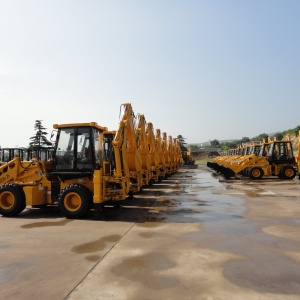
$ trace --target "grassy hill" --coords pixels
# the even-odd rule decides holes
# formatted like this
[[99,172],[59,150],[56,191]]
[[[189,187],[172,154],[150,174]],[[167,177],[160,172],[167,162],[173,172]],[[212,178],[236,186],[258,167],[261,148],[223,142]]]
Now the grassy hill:
[[[196,145],[197,145],[198,149],[198,150],[193,151],[193,158],[195,159],[195,163],[198,164],[204,164],[211,159],[211,150],[217,150],[210,147],[210,142],[203,142],[205,143],[192,144],[189,146]],[[299,142],[299,134],[300,126],[297,126],[297,127],[279,132],[278,132],[267,135],[272,139],[279,134],[281,134],[284,138],[288,135],[292,141],[293,148],[295,157],[297,155]],[[220,145],[224,145],[228,142],[232,142],[235,141],[239,144],[241,140],[237,139],[233,139],[231,140],[219,140],[220,144]],[[261,140],[261,138],[262,137],[259,136],[251,138],[251,140]]]

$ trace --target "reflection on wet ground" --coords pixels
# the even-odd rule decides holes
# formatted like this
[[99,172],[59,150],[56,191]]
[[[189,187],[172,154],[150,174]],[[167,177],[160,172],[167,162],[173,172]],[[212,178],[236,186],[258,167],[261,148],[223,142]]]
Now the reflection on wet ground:
[[[205,223],[219,220],[220,221],[242,218],[242,214],[245,208],[240,205],[243,200],[228,195],[224,195],[219,192],[219,190],[224,190],[224,187],[211,173],[197,170],[190,170],[188,171],[180,172],[172,176],[165,185],[168,189],[165,189],[159,184],[152,190],[147,191],[147,196],[155,194],[158,189],[161,193],[155,197],[158,197],[152,201],[152,211],[159,215],[163,220],[165,222],[183,222],[181,223],[201,222]],[[177,182],[176,192],[169,189],[173,182]],[[138,194],[137,198],[142,201],[144,196]],[[150,204],[148,199],[147,199],[145,203]]]
[[[245,217],[248,208],[245,204],[245,197],[254,198],[267,196],[272,197],[276,196],[276,193],[264,190],[262,185],[249,183],[251,190],[244,187],[232,196],[214,192],[215,186],[222,188],[216,182],[204,192],[197,192],[198,197],[212,205],[206,206],[202,212],[194,213],[193,217],[202,224],[202,232],[189,234],[185,237],[190,241],[199,241],[199,247],[204,248],[212,248],[216,250],[238,254],[245,258],[238,260],[231,260],[225,263],[223,273],[226,278],[236,284],[244,286],[262,292],[266,292],[288,294],[300,294],[300,266],[285,253],[299,252],[299,243],[294,242],[296,234],[300,238],[299,232],[294,234],[292,239],[284,239],[278,238],[281,234],[266,234],[267,230],[263,230],[267,222],[274,223],[273,219],[261,221],[254,221]],[[202,186],[204,180],[217,180],[217,177],[213,176],[209,179],[209,173],[204,174],[200,172],[198,178],[202,179]],[[193,203],[189,203],[189,208],[193,210]],[[280,237],[289,237],[283,232]],[[243,199],[238,198],[239,194],[244,195]],[[225,189],[233,189],[229,184]],[[273,231],[277,232],[278,228],[276,225]],[[201,185],[197,181],[196,185]],[[185,197],[189,197],[189,192]],[[193,188],[190,189],[193,194]],[[194,199],[196,203],[198,199]]]
[[64,220],[55,221],[51,221],[45,222],[46,221],[40,222],[42,221],[30,223],[22,225],[21,228],[28,228],[26,229],[32,228],[36,228],[52,226],[63,226],[73,221],[71,220],[64,219]]
[[72,252],[80,254],[81,253],[90,253],[97,252],[104,249],[107,243],[115,243],[120,240],[121,236],[119,235],[111,235],[109,236],[105,236],[98,239],[97,240],[85,243],[75,246],[71,249],[73,251]]
[[14,264],[7,264],[1,265],[0,270],[0,285],[1,285],[14,279],[18,274],[18,270],[21,268],[20,263],[16,263]]
[[[183,169],[169,178],[144,189],[133,198],[123,201],[120,210],[108,205],[104,210],[104,221],[92,221],[93,211],[83,220],[70,220],[63,218],[57,208],[43,209],[28,209],[17,218],[13,219],[19,230],[18,234],[30,242],[26,259],[17,252],[17,258],[0,266],[0,284],[6,285],[11,282],[14,290],[16,278],[32,278],[37,273],[35,268],[39,262],[42,267],[46,261],[43,256],[32,254],[32,244],[42,248],[40,242],[42,238],[47,237],[45,241],[51,250],[48,267],[55,263],[65,253],[64,258],[56,264],[56,268],[65,263],[72,273],[80,266],[87,264],[89,269],[83,269],[83,277],[75,279],[76,285],[91,269],[99,267],[96,282],[101,277],[104,285],[117,278],[116,286],[128,285],[138,283],[142,295],[133,299],[145,299],[144,290],[158,290],[161,294],[168,289],[204,293],[207,287],[207,299],[213,299],[215,292],[214,288],[215,280],[222,292],[223,287],[239,299],[235,291],[255,291],[261,294],[256,294],[251,299],[273,299],[272,296],[280,294],[286,296],[300,295],[300,233],[299,208],[300,186],[299,181],[285,182],[265,180],[259,183],[247,180],[226,180],[202,166],[196,169]],[[0,249],[4,255],[10,252],[18,238],[14,235],[0,243]],[[47,240],[48,233],[60,247],[52,247],[52,240]],[[61,234],[66,233],[64,246],[60,248]],[[46,271],[40,282],[46,282],[49,277]],[[67,292],[74,287],[73,283],[67,288]],[[52,278],[58,278],[57,273],[52,273]],[[109,233],[105,230],[113,228]],[[41,260],[36,263],[37,256]],[[282,299],[298,299],[284,297]],[[80,259],[85,262],[79,264]]]
[[[124,259],[122,263],[112,268],[112,273],[117,277],[125,277],[132,281],[139,282],[144,285],[148,288],[156,290],[167,289],[175,286],[180,283],[177,278],[172,276],[160,275],[159,272],[169,269],[175,268],[175,264],[169,260],[169,259],[164,253],[156,252],[146,254],[137,256],[130,258]],[[140,276],[142,272],[144,276]]]
[[[208,248],[225,253],[233,253],[243,258],[230,260],[224,264],[223,275],[232,283],[263,292],[287,294],[300,294],[300,266],[292,259],[294,251],[299,251],[299,244],[295,239],[281,240],[282,236],[270,233],[272,228],[265,232],[263,228],[267,226],[269,222],[273,224],[273,220],[254,221],[246,217],[249,208],[246,204],[247,198],[252,199],[263,197],[276,197],[277,193],[266,190],[261,183],[241,182],[239,187],[234,183],[220,181],[214,173],[204,170],[186,170],[175,175],[163,185],[156,185],[152,191],[147,192],[145,203],[151,207],[150,214],[141,219],[142,222],[185,223],[200,223],[202,230],[184,235],[185,240],[198,244],[201,249]],[[143,203],[143,195],[138,195],[137,199]],[[153,195],[157,199],[148,199],[149,195]],[[176,190],[170,189],[172,183]]]

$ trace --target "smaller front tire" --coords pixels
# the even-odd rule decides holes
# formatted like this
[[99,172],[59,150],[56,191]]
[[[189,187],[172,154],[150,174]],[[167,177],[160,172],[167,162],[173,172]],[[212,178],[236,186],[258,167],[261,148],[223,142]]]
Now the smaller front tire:
[[262,178],[264,174],[263,170],[259,167],[252,167],[249,171],[249,177],[252,179],[257,180]]
[[281,171],[280,174],[280,178],[285,179],[287,179],[292,180],[296,175],[296,171],[293,167],[289,166],[284,166]]
[[19,214],[24,210],[26,206],[25,195],[23,190],[21,186],[17,184],[12,183],[8,183],[0,187],[0,214],[1,214],[8,217],[15,216]]

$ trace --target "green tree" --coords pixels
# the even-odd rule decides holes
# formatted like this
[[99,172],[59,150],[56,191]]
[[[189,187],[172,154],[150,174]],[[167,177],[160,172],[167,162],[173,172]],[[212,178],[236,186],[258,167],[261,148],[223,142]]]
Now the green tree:
[[188,155],[188,148],[184,145],[186,145],[185,139],[182,135],[178,135],[177,138],[178,142],[179,141],[181,149],[181,154],[185,165],[186,164],[193,164],[194,162],[195,161],[191,161],[190,157]]
[[192,151],[198,151],[199,150],[199,146],[195,144],[190,144],[189,147],[190,147]]
[[47,129],[42,125],[42,120],[36,120],[35,122],[34,129],[36,132],[34,136],[30,137],[31,142],[29,144],[29,148],[39,149],[42,147],[52,146],[52,144],[46,137],[47,133],[48,134],[45,130]]
[[263,134],[258,135],[255,139],[259,141],[262,141],[260,140],[265,139],[267,142],[269,135],[265,133],[261,133]]
[[295,136],[298,137],[300,128],[300,125],[298,125],[295,129]]
[[283,134],[279,132],[275,134],[274,137],[276,137],[276,140],[282,140],[283,138]]
[[220,146],[220,144],[219,140],[215,139],[211,141],[210,142],[210,146],[214,148],[215,147],[216,148]]
[[226,142],[225,145],[226,146],[230,149],[234,149],[237,148],[240,143],[238,140],[233,140],[235,141]]
[[221,151],[222,149],[224,151],[229,149],[230,148],[226,145],[222,145],[221,147]]
[[182,135],[178,135],[177,138],[178,142],[179,141],[182,153],[183,151],[187,151],[187,147],[185,146],[186,144],[185,139]]
[[245,143],[250,142],[250,138],[248,137],[244,137],[241,139],[241,143]]

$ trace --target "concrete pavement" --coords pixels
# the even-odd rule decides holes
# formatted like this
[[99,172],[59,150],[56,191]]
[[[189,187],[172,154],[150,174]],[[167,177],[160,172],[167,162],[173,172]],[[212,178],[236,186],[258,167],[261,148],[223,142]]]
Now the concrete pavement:
[[81,220],[68,220],[62,217],[55,208],[48,210],[37,210],[29,209],[16,218],[0,218],[0,299],[7,299],[154,299],[229,299],[292,300],[300,298],[300,183],[297,178],[292,181],[264,180],[257,182],[242,180],[225,181],[202,165],[195,169],[182,169],[176,174],[159,184],[155,184],[138,195],[121,210],[107,208],[105,221]]

